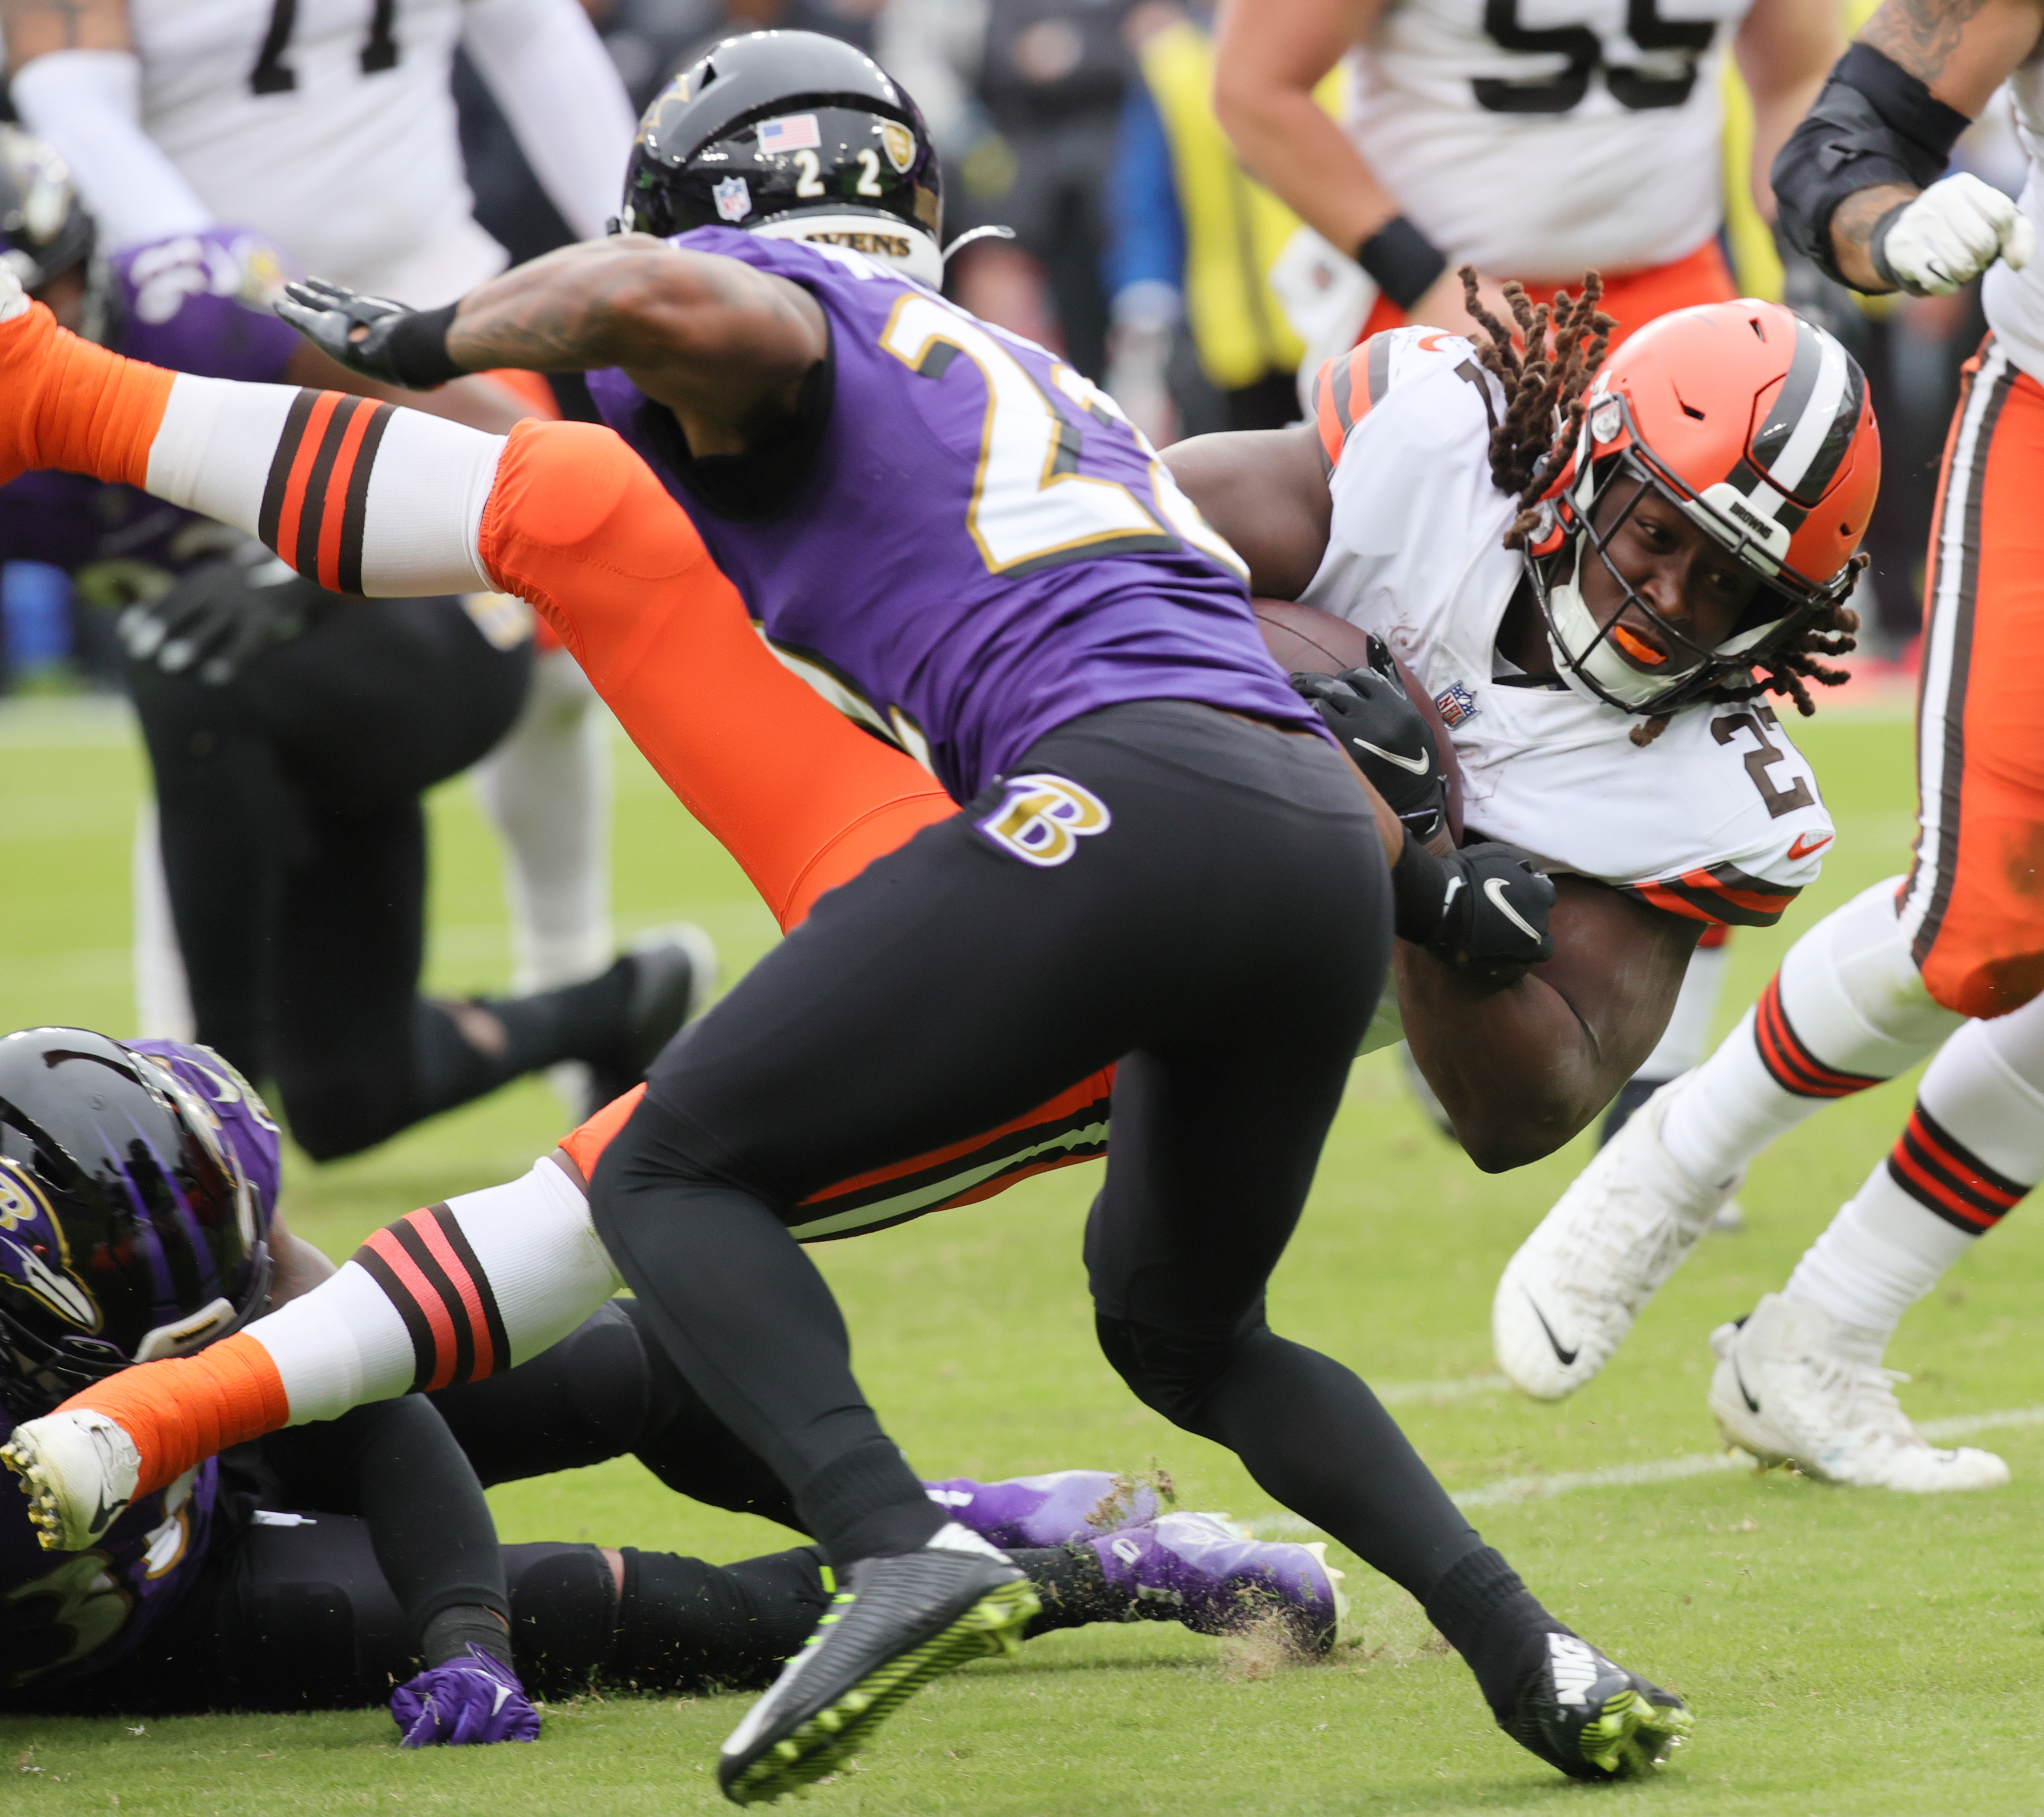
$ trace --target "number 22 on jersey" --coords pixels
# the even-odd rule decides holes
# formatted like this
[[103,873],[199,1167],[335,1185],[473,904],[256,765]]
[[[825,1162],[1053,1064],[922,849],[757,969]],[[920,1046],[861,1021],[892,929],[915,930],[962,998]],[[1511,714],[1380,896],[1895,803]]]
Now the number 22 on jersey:
[[987,398],[966,527],[990,573],[1012,574],[1088,556],[1178,548],[1183,538],[1239,574],[1239,559],[1204,522],[1134,429],[1097,387],[1062,365],[1053,367],[1053,382],[1108,432],[1124,434],[1149,462],[1152,493],[1170,529],[1124,485],[1078,472],[1083,432],[997,336],[968,316],[931,297],[912,291],[899,299],[879,340],[882,348],[924,378],[941,382],[955,359],[962,355],[978,370]]

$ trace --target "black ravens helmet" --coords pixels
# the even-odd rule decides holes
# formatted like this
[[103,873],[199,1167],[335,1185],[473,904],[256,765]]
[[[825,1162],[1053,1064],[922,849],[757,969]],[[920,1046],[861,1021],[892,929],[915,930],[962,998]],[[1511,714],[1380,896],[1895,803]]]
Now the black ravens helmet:
[[766,31],[722,40],[666,86],[644,113],[627,175],[621,225],[663,237],[713,225],[847,247],[901,268],[932,286],[941,283],[941,189],[938,158],[916,103],[872,60],[841,40],[801,31]]
[[66,163],[52,146],[16,125],[0,124],[0,257],[31,294],[56,277],[90,259],[94,249],[95,225],[79,198]]
[[136,1362],[184,1353],[226,1335],[263,1308],[270,1274],[265,1207],[198,1094],[173,1073],[102,1035],[75,1028],[40,1028],[0,1038],[0,1400],[17,1419],[41,1414],[92,1381]]

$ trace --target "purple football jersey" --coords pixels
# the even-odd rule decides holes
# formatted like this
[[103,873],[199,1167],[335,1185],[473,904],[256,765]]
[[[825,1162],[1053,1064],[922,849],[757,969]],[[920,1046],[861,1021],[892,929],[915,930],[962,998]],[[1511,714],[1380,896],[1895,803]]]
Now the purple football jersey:
[[801,283],[822,305],[832,337],[833,389],[813,462],[785,509],[747,520],[711,510],[683,478],[688,460],[672,417],[616,371],[590,375],[590,390],[605,418],[646,460],[690,516],[782,660],[853,718],[917,756],[962,803],[1058,725],[1111,704],[1164,698],[1196,701],[1316,732],[1321,725],[1265,651],[1254,620],[1239,559],[1204,522],[1109,398],[1048,351],[981,321],[916,282],[852,252],[707,227],[674,238],[678,248],[728,256]]
[[[278,381],[301,339],[269,306],[285,275],[273,248],[246,230],[217,228],[122,251],[112,260],[111,341],[125,355],[196,375],[256,382]],[[165,579],[239,542],[237,534],[132,488],[69,473],[44,471],[25,474],[0,490],[0,559],[47,562],[71,573],[87,602],[115,606],[160,589]]]
[[[209,1459],[160,1492],[144,1498],[117,1519],[97,1548],[66,1554],[41,1550],[25,1500],[10,1485],[0,1486],[0,1683],[44,1686],[86,1678],[133,1652],[179,1602],[217,1538],[217,1461]],[[11,1435],[14,1422],[0,1408],[0,1443]]]
[[123,250],[111,260],[116,290],[114,348],[129,357],[199,376],[260,382],[277,381],[302,340],[295,330],[275,315],[271,305],[281,293],[286,274],[276,250],[259,236],[241,229],[212,228]]

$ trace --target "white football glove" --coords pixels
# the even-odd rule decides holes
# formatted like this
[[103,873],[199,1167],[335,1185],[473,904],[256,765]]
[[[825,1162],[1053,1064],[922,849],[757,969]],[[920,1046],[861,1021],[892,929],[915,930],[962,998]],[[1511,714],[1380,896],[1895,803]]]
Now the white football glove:
[[12,321],[25,312],[29,305],[29,301],[17,275],[3,259],[0,260],[0,322]]
[[1999,259],[2019,271],[2028,263],[2035,246],[2033,225],[2013,201],[1976,176],[1960,172],[1938,181],[1906,206],[1894,219],[1876,249],[1900,289],[1915,296],[1949,296]]

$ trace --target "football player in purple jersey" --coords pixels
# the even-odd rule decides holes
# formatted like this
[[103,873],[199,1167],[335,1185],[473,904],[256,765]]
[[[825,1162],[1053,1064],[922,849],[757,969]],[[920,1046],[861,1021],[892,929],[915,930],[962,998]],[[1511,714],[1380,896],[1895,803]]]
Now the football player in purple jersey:
[[[539,1721],[525,1694],[567,1695],[594,1682],[663,1692],[764,1684],[829,1605],[829,1574],[813,1546],[720,1567],[670,1554],[545,1542],[498,1547],[480,1485],[636,1454],[667,1482],[705,1500],[794,1523],[785,1492],[701,1405],[619,1300],[539,1358],[486,1383],[371,1406],[233,1449],[121,1510],[93,1548],[54,1554],[40,1547],[22,1502],[0,1500],[0,1712],[75,1714],[392,1706],[407,1746],[534,1738]],[[0,1039],[0,1434],[131,1362],[193,1354],[332,1272],[325,1257],[288,1231],[277,1206],[280,1135],[258,1094],[210,1050],[161,1039],[117,1043],[82,1029],[36,1028]],[[1174,1619],[1207,1634],[1270,1617],[1304,1650],[1331,1646],[1340,1619],[1339,1579],[1313,1545],[1256,1542],[1214,1515],[1169,1512],[1157,1488],[1092,1470],[993,1483],[948,1480],[927,1492],[959,1519],[1014,1550],[1046,1603],[1034,1632],[1099,1621]]]
[[[982,1130],[1116,1059],[1116,1144],[1086,1247],[1102,1346],[1138,1395],[1180,1423],[1235,1450],[1263,1488],[1409,1588],[1469,1661],[1501,1724],[1543,1758],[1588,1777],[1647,1767],[1688,1723],[1679,1702],[1566,1632],[1462,1517],[1373,1396],[1349,1370],[1270,1331],[1262,1289],[1290,1235],[1397,933],[1502,980],[1544,957],[1550,887],[1503,846],[1430,855],[1356,776],[1260,644],[1240,566],[1105,395],[1062,363],[943,301],[936,161],[914,104],[867,58],[807,33],[763,33],[718,44],[648,109],[627,182],[628,236],[551,255],[430,313],[311,282],[282,311],[344,363],[413,388],[494,367],[590,371],[601,410],[668,489],[782,661],[870,730],[921,759],[962,808],[836,891],[651,1070],[650,1089],[591,1182],[595,1225],[665,1351],[719,1417],[775,1472],[845,1585],[829,1619],[724,1745],[719,1778],[735,1802],[768,1800],[824,1774],[922,1682],[967,1658],[1012,1644],[1037,1598],[1008,1558],[933,1507],[852,1377],[840,1316],[787,1228],[806,1195],[856,1173]],[[405,458],[387,437],[359,478],[370,515]]]

